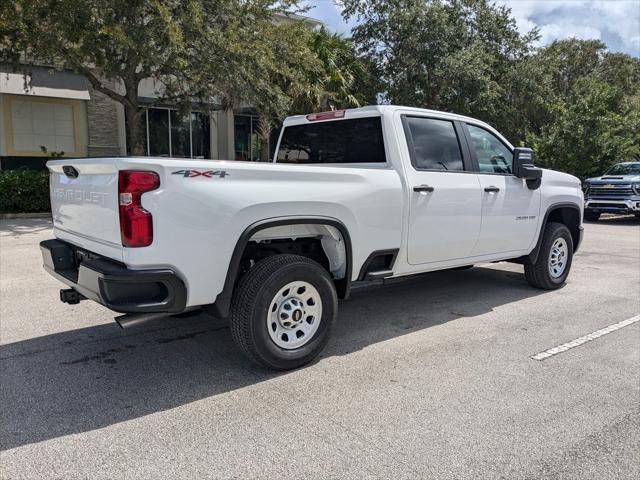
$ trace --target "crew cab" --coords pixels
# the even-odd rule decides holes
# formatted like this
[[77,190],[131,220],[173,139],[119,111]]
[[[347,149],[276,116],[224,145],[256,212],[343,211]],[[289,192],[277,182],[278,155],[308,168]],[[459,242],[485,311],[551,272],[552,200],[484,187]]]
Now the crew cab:
[[625,214],[633,214],[640,218],[640,161],[618,163],[609,168],[605,174],[599,177],[590,178],[585,181],[585,201],[584,218],[589,221],[597,221],[602,213]]
[[63,159],[48,161],[55,238],[41,243],[45,269],[69,287],[61,291],[61,300],[72,304],[88,298],[124,315],[116,319],[122,327],[200,307],[216,316],[229,319],[233,339],[248,357],[267,367],[284,370],[298,367],[312,360],[324,348],[337,317],[338,299],[346,299],[354,282],[377,281],[488,262],[507,261],[523,264],[527,281],[535,288],[556,289],[565,283],[582,236],[583,195],[579,179],[567,174],[535,168],[531,149],[513,147],[499,132],[480,120],[443,112],[396,106],[375,106],[290,117],[285,120],[272,163],[154,158],[111,158]]

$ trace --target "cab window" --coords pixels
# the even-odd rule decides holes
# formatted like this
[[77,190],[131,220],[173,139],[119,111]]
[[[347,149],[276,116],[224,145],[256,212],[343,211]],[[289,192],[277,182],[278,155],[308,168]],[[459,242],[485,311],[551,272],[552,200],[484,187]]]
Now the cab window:
[[404,120],[405,132],[407,139],[411,161],[416,170],[464,171],[464,167],[461,150],[457,135],[452,121],[439,119],[420,117],[412,117],[406,116]]
[[361,118],[287,126],[284,130],[277,155],[277,163],[312,164],[374,163],[386,163],[381,117],[367,117]]
[[471,147],[474,151],[479,165],[479,172],[486,173],[513,174],[513,154],[497,137],[490,132],[482,128],[473,125],[467,124],[472,143]]

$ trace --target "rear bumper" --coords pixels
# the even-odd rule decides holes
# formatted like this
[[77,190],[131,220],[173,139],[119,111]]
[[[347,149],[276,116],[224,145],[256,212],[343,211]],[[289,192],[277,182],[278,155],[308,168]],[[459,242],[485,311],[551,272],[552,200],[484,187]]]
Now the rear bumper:
[[95,301],[114,311],[124,313],[179,313],[185,309],[187,294],[185,284],[171,269],[131,270],[122,264],[81,249],[63,241],[52,239],[40,243],[44,268],[53,276],[87,298]]
[[640,213],[640,199],[636,200],[616,200],[594,199],[587,199],[585,202],[585,210],[602,213]]

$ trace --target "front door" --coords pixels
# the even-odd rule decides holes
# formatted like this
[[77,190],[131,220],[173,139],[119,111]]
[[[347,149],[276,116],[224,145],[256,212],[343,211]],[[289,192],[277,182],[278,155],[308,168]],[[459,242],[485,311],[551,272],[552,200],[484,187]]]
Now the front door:
[[411,161],[411,165],[407,170],[407,179],[409,183],[409,209],[408,263],[415,265],[452,260],[469,256],[478,238],[481,222],[481,189],[476,173],[471,171],[471,165],[463,160],[460,138],[462,125],[446,119],[414,116],[403,116],[403,124]]
[[541,197],[539,189],[533,190],[528,188],[525,180],[515,177],[512,173],[513,155],[510,149],[493,133],[479,126],[466,124],[471,152],[478,164],[478,178],[481,186],[482,202],[482,225],[477,243],[473,251],[473,255],[488,255],[527,250],[531,245],[537,228]]

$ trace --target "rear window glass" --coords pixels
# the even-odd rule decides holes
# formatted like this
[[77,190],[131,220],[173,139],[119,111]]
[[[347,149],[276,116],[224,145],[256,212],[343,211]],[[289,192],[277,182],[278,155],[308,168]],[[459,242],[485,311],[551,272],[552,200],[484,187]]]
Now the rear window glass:
[[386,162],[380,117],[368,117],[367,118],[333,121],[289,126],[284,129],[277,157],[277,163],[293,163],[306,164],[331,163],[335,164],[346,163],[381,163]]
[[412,163],[416,169],[423,170],[463,171],[464,169],[460,147],[452,121],[419,117],[405,117],[405,123]]

